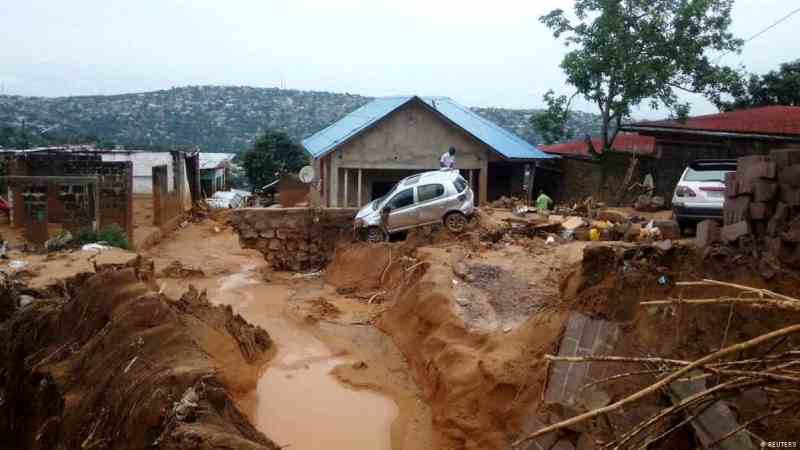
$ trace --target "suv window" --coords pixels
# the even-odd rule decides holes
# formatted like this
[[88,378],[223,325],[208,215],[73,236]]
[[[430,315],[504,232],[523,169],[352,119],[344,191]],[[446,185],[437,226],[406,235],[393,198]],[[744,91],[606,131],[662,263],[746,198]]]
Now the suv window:
[[413,194],[413,188],[409,188],[399,192],[391,199],[387,205],[392,209],[398,209],[403,207],[408,206],[414,203]]
[[416,187],[418,191],[417,190],[418,201],[421,202],[437,198],[444,194],[444,186],[440,184],[429,184]]
[[697,170],[689,167],[684,177],[684,181],[693,182],[710,182],[714,181],[725,182],[725,174],[736,169],[734,168],[729,170],[721,169],[715,169],[711,170],[703,169]]
[[459,194],[465,190],[467,186],[467,182],[460,176],[458,176],[454,181],[454,185],[456,189],[456,190]]

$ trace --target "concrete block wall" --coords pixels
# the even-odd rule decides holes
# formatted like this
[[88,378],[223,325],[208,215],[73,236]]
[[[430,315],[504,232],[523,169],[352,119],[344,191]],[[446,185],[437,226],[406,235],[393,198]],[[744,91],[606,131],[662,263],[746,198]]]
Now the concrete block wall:
[[332,258],[336,245],[341,242],[354,240],[353,219],[357,210],[353,208],[327,208],[323,209],[303,208],[246,208],[233,211],[230,218],[231,223],[238,233],[242,247],[258,249],[274,269],[298,271],[318,270],[324,267]]
[[[558,355],[570,357],[599,356],[612,354],[614,347],[619,336],[619,326],[613,322],[597,319],[593,319],[581,313],[573,312],[569,318],[560,345]],[[546,404],[568,406],[576,406],[579,392],[582,387],[590,382],[600,380],[612,375],[615,368],[607,363],[590,363],[556,362],[551,365],[547,389],[544,396]]]
[[153,225],[159,227],[166,227],[174,220],[181,215],[179,191],[175,189],[170,190],[169,166],[165,165],[161,165],[152,168],[153,214]]
[[[133,239],[133,168],[131,162],[103,162],[99,155],[58,152],[40,152],[17,157],[10,166],[9,174],[43,178],[38,183],[44,185],[47,196],[45,209],[52,209],[55,214],[48,222],[61,221],[69,229],[78,228],[89,225],[95,216],[95,200],[86,183],[75,183],[55,180],[56,189],[47,188],[49,177],[97,176],[96,188],[99,196],[99,225],[101,229],[113,224],[120,226],[126,233],[131,243]],[[31,185],[31,182],[23,182],[14,187],[14,211],[13,215],[15,226],[29,227],[25,213],[29,200],[24,197],[25,185]]]

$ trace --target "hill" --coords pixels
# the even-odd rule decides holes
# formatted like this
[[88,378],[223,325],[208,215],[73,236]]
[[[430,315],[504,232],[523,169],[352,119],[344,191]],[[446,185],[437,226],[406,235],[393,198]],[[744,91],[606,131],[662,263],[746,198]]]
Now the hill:
[[[104,96],[79,96],[51,98],[12,96],[0,96],[0,146],[43,145],[56,143],[97,141],[101,146],[122,145],[131,148],[171,148],[177,146],[197,146],[206,151],[242,151],[249,148],[257,135],[268,129],[284,130],[293,138],[299,140],[315,132],[369,101],[370,97],[322,92],[227,86],[191,86],[151,92]],[[495,108],[472,108],[478,113],[534,143],[540,142],[529,122],[530,117],[538,111]],[[571,118],[570,125],[579,135],[596,132],[598,128],[597,115],[576,112]]]

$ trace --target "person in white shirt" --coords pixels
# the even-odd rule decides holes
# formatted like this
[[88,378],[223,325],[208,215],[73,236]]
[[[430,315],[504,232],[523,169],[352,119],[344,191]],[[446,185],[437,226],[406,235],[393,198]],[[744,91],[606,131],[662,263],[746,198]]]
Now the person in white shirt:
[[441,169],[455,169],[455,158],[456,150],[454,147],[450,147],[448,151],[442,154],[439,161]]

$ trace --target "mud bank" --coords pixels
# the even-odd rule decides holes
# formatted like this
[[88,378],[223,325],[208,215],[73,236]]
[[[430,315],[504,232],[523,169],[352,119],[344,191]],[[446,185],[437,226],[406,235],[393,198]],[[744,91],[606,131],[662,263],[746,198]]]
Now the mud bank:
[[564,313],[550,310],[541,311],[514,328],[482,329],[466,322],[459,314],[454,285],[459,283],[451,265],[451,255],[442,249],[420,248],[415,256],[428,267],[418,279],[411,281],[407,289],[399,292],[393,304],[378,320],[377,325],[389,335],[408,359],[416,382],[421,386],[425,398],[432,408],[432,419],[436,434],[435,449],[505,449],[539,399],[546,373],[543,355],[552,349],[558,338],[564,319]]
[[125,268],[72,279],[58,297],[50,290],[26,292],[39,297],[16,309],[0,328],[0,449],[74,449],[83,448],[143,449],[155,446],[166,449],[210,448],[277,449],[276,445],[250,424],[229,395],[230,390],[254,388],[257,378],[257,368],[265,362],[272,343],[266,331],[245,322],[229,308],[212,306],[200,292],[188,292],[175,302],[153,291],[147,272],[140,268]]

